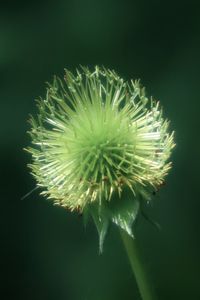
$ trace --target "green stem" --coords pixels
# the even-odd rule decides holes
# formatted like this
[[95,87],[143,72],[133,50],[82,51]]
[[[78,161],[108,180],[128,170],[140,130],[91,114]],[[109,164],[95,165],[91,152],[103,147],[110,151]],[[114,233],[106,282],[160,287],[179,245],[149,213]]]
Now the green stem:
[[142,263],[140,257],[137,245],[136,240],[129,236],[124,230],[120,229],[120,232],[122,239],[124,245],[128,256],[131,267],[135,277],[140,294],[141,295],[141,299],[146,300],[152,300],[156,298],[153,295],[152,287],[150,285]]

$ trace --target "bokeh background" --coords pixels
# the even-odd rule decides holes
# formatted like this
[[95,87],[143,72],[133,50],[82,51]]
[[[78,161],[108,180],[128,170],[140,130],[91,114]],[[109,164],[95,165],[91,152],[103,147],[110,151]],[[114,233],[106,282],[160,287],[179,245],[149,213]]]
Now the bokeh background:
[[34,114],[36,110],[34,99],[45,95],[45,81],[51,81],[54,73],[62,77],[64,68],[74,69],[80,64],[92,67],[97,64],[114,69],[125,79],[139,78],[146,87],[148,94],[159,100],[164,108],[165,116],[171,120],[171,128],[175,129],[177,146],[172,157],[174,166],[167,179],[167,183],[146,211],[153,219],[160,223],[162,230],[157,230],[144,219],[139,217],[135,231],[146,267],[157,294],[157,299],[167,300],[200,299],[200,233],[199,172],[200,168],[199,153],[200,77],[200,18],[198,1],[98,0],[73,1],[59,0],[55,1],[44,0],[22,1],[1,1],[0,14],[0,154],[1,164],[0,249],[1,299],[54,300],[103,300],[140,299],[138,292],[127,258],[115,227],[111,227],[105,243],[104,255],[98,256],[98,239],[96,230],[91,222],[85,230],[80,217],[55,207],[35,192],[29,197],[22,201],[21,197],[36,186],[26,166],[31,157],[21,149],[29,145],[30,140],[26,133],[29,128],[27,121],[29,113]]

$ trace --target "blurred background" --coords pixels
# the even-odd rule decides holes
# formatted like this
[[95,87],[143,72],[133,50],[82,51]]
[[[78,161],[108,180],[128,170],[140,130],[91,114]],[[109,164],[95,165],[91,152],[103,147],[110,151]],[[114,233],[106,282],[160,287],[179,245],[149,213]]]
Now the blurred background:
[[1,179],[0,244],[1,299],[56,300],[103,300],[140,299],[134,278],[116,228],[112,226],[106,239],[103,256],[98,254],[98,239],[96,230],[91,222],[85,230],[80,217],[61,208],[56,208],[35,192],[21,202],[22,196],[35,187],[35,183],[26,166],[30,161],[30,156],[22,150],[31,142],[26,132],[29,128],[27,121],[29,113],[37,113],[34,99],[45,95],[46,86],[45,82],[51,82],[54,74],[63,77],[65,67],[73,71],[79,64],[91,67],[97,64],[116,70],[125,79],[140,78],[148,94],[159,100],[164,108],[165,116],[171,120],[171,129],[175,129],[177,146],[172,157],[174,166],[168,177],[166,186],[159,192],[152,204],[145,211],[162,226],[160,232],[140,216],[135,231],[144,261],[158,298],[163,300],[174,299],[200,299],[200,260],[199,177],[200,163],[199,156],[200,70],[200,22],[198,1],[96,0],[75,1],[59,0],[55,1],[47,0],[22,1],[1,1],[0,14],[0,102]]

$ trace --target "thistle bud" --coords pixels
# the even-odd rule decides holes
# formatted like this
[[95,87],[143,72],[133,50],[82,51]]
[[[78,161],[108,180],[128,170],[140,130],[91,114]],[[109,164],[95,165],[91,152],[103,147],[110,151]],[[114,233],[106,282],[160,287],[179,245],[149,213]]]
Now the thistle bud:
[[153,191],[162,185],[171,165],[168,161],[171,151],[174,146],[173,133],[168,132],[169,122],[163,118],[162,111],[158,102],[147,98],[144,90],[138,81],[125,81],[114,72],[103,68],[96,67],[92,72],[86,68],[80,68],[75,75],[66,69],[64,80],[55,77],[52,85],[48,86],[45,99],[41,99],[37,102],[38,108],[38,116],[30,119],[31,127],[30,133],[33,145],[27,149],[32,155],[31,171],[37,182],[42,189],[42,194],[53,200],[54,204],[62,206],[73,211],[77,210],[85,215],[92,215],[99,232],[100,240],[100,249],[102,249],[103,241],[110,221],[116,224],[132,236],[132,225],[139,210],[140,196],[149,201]]

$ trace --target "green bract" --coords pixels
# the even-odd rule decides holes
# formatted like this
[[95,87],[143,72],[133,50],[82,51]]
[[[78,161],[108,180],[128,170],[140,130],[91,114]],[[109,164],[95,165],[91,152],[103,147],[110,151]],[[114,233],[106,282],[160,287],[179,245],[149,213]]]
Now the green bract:
[[131,227],[139,207],[139,196],[149,200],[153,190],[157,189],[163,182],[165,176],[168,172],[170,165],[167,161],[174,146],[173,134],[168,133],[168,121],[164,120],[158,103],[152,99],[148,100],[138,81],[126,82],[113,71],[97,67],[92,72],[86,68],[82,68],[74,74],[67,70],[63,81],[55,77],[52,85],[47,88],[46,98],[38,101],[38,118],[31,117],[31,131],[32,145],[28,150],[32,155],[33,160],[30,166],[39,186],[43,188],[43,193],[49,198],[53,199],[54,203],[73,210],[77,210],[92,215],[99,231],[102,242],[110,219],[132,235]]

